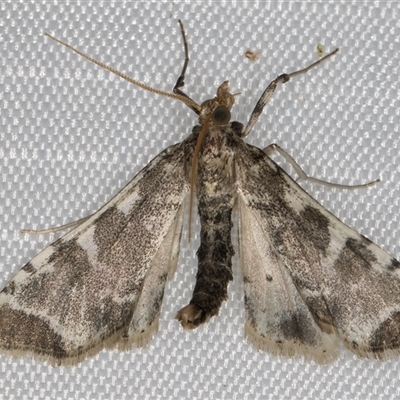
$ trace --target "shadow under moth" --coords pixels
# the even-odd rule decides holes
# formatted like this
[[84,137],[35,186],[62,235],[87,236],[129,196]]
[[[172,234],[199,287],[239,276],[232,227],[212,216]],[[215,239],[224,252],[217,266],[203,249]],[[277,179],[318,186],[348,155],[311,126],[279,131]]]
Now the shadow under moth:
[[[350,187],[326,183],[307,176],[294,159],[276,144],[260,149],[244,142],[277,87],[298,75],[305,73],[336,53],[338,49],[304,69],[279,76],[270,83],[257,103],[246,127],[231,119],[231,109],[235,101],[226,81],[219,86],[215,97],[198,104],[182,91],[188,60],[188,48],[183,27],[179,20],[186,55],[181,74],[171,93],[160,91],[134,80],[53,37],[49,37],[89,60],[144,89],[182,101],[198,115],[199,122],[185,140],[162,151],[113,198],[97,212],[73,224],[73,229],[37,255],[19,271],[0,293],[0,350],[13,356],[29,354],[57,364],[75,364],[105,348],[127,349],[145,345],[156,332],[166,282],[173,274],[177,266],[185,209],[191,210],[196,195],[201,226],[197,278],[190,303],[175,315],[185,329],[196,328],[218,314],[222,302],[227,299],[227,287],[232,278],[232,260],[234,249],[231,238],[233,211],[238,217],[238,255],[244,284],[245,336],[256,348],[275,354],[291,356],[298,355],[323,363],[336,358],[340,341],[358,356],[382,359],[400,353],[400,289],[399,262],[369,240],[341,222],[311,197],[268,156],[276,150],[294,167],[300,178],[336,187]],[[376,181],[352,188],[371,186]]]

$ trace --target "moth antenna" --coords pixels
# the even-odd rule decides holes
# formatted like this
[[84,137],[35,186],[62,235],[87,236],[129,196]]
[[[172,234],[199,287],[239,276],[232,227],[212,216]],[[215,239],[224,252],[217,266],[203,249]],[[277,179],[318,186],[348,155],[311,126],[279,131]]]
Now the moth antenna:
[[208,128],[210,120],[212,117],[211,113],[205,120],[200,133],[198,137],[193,155],[191,168],[190,175],[190,194],[189,211],[189,215],[188,238],[190,243],[191,237],[192,214],[193,208],[193,202],[195,182],[196,177],[197,165],[198,157],[200,149]]
[[28,234],[42,234],[53,233],[73,227],[77,226],[81,224],[90,218],[93,214],[90,215],[75,221],[62,225],[46,229],[35,230],[33,229],[21,229],[21,233]]
[[64,46],[89,61],[112,73],[137,86],[143,89],[157,94],[163,96],[179,100],[199,112],[201,111],[201,106],[191,99],[178,94],[166,92],[152,87],[134,79],[119,71],[91,57],[63,41],[54,37],[46,32],[45,36]]

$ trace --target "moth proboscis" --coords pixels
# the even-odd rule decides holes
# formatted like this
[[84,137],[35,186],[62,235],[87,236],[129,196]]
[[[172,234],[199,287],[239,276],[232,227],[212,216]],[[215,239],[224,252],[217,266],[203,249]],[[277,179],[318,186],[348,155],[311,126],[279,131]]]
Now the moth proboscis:
[[[197,278],[191,301],[176,316],[184,328],[195,328],[218,314],[222,302],[227,299],[227,287],[232,278],[232,259],[234,252],[231,236],[233,210],[237,212],[239,258],[244,284],[245,336],[256,348],[280,355],[302,355],[322,364],[336,357],[340,341],[358,356],[382,359],[400,352],[400,291],[399,262],[363,236],[341,222],[312,198],[268,156],[277,150],[294,168],[301,179],[336,187],[350,188],[308,177],[292,157],[275,143],[261,150],[244,142],[278,85],[305,73],[336,53],[338,49],[306,68],[293,73],[280,75],[269,84],[256,105],[246,126],[231,120],[231,110],[235,100],[226,80],[219,86],[215,97],[199,104],[182,91],[189,58],[185,33],[180,22],[185,52],[184,66],[171,94],[149,87],[97,61],[59,40],[47,35],[87,59],[144,89],[182,101],[198,115],[199,122],[185,140],[166,149],[156,157],[124,188],[97,212],[77,222],[72,230],[40,253],[23,267],[0,293],[0,347],[4,353],[15,355],[30,354],[57,364],[74,364],[104,348],[125,349],[146,344],[156,332],[165,285],[177,266],[186,203],[196,194],[201,227]],[[372,186],[376,181],[352,188]]]

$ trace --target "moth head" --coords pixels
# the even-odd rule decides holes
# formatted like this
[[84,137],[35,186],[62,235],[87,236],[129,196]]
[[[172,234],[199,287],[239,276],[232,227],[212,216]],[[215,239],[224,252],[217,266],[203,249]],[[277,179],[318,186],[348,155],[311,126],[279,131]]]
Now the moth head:
[[230,83],[226,81],[221,84],[217,90],[216,96],[212,99],[204,101],[201,105],[201,110],[199,118],[199,122],[202,124],[206,119],[210,118],[210,123],[214,125],[225,125],[229,123],[231,118],[231,113],[230,111],[235,101],[234,96],[230,93],[228,84]]

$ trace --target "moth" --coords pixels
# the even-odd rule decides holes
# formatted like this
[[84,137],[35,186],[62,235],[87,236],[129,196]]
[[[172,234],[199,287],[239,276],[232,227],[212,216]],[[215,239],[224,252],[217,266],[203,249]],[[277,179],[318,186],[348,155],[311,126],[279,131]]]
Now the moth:
[[[77,222],[72,230],[40,253],[23,267],[0,293],[0,347],[4,353],[15,355],[29,354],[59,364],[74,364],[106,348],[126,349],[145,345],[156,332],[166,283],[172,276],[177,266],[183,223],[188,203],[190,210],[196,195],[201,226],[197,278],[191,301],[175,315],[185,329],[194,329],[217,315],[223,301],[227,300],[227,287],[232,278],[232,260],[234,249],[231,237],[233,211],[238,217],[238,253],[244,285],[245,336],[256,348],[275,354],[291,356],[298,355],[323,363],[335,359],[341,342],[358,356],[382,359],[400,353],[400,291],[399,262],[369,240],[341,222],[309,195],[268,156],[275,150],[293,165],[300,178],[318,183],[330,184],[307,176],[289,154],[274,143],[263,150],[244,142],[277,87],[306,72],[337,53],[338,49],[303,70],[279,76],[269,84],[256,105],[246,127],[230,118],[235,98],[225,80],[217,89],[215,97],[199,104],[182,91],[188,60],[188,48],[183,27],[180,21],[186,61],[172,93],[159,91],[138,82],[48,35],[85,58],[147,90],[182,101],[198,115],[199,122],[185,140],[166,149],[157,156],[110,201],[94,214]],[[371,186],[374,182],[356,187]]]

